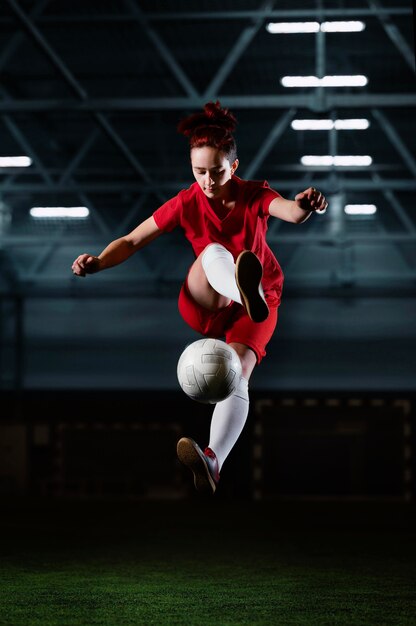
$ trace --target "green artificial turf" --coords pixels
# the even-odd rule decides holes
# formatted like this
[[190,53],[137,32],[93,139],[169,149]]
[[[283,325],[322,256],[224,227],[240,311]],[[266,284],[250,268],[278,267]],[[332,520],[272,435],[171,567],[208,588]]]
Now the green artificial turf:
[[328,517],[307,520],[308,510],[297,509],[291,518],[282,519],[281,510],[251,503],[193,501],[157,503],[39,503],[11,505],[4,510],[1,521],[0,602],[0,623],[14,626],[155,624],[214,625],[280,625],[284,626],[383,625],[412,626],[416,625],[416,598],[415,533],[413,527],[351,523],[339,512],[332,523]]

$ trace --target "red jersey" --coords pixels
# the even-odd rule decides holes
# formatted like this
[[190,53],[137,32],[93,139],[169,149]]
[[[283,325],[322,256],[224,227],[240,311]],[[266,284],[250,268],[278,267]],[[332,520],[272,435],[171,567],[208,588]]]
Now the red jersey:
[[233,175],[232,180],[237,187],[236,202],[234,208],[220,216],[215,210],[213,205],[195,181],[189,188],[181,191],[157,209],[152,215],[160,231],[169,232],[179,225],[184,231],[185,236],[191,244],[196,257],[211,243],[221,243],[236,259],[242,250],[250,250],[257,255],[263,266],[263,275],[262,284],[269,306],[279,306],[284,278],[282,270],[276,258],[266,242],[270,204],[273,199],[281,196],[275,190],[271,189],[267,181],[247,181]]

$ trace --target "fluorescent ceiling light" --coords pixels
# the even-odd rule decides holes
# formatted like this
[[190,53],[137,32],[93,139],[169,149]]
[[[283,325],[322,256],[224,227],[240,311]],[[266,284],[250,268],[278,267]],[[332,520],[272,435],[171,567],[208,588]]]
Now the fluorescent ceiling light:
[[63,218],[67,219],[76,218],[86,218],[89,214],[89,208],[81,206],[79,207],[34,207],[30,209],[30,215],[35,218]]
[[301,157],[301,163],[306,166],[369,166],[372,162],[372,158],[367,155],[348,155],[342,156],[338,155],[334,156],[328,155],[305,155]]
[[344,210],[347,215],[373,215],[377,212],[377,208],[375,204],[345,204]]
[[377,211],[376,205],[372,204],[347,204],[344,208],[345,213],[349,215],[374,215]]
[[32,159],[26,156],[13,156],[15,157],[8,156],[0,157],[0,168],[13,167],[29,167],[32,163]]
[[327,119],[296,119],[291,121],[291,127],[295,130],[329,130],[333,128],[334,124],[333,120]]
[[306,33],[315,33],[320,31],[325,32],[359,32],[365,30],[365,23],[361,21],[327,21],[320,23],[316,21],[310,21],[308,22],[271,22],[266,25],[266,30],[272,34],[283,34]]
[[339,119],[335,120],[334,124],[334,128],[338,130],[363,130],[368,128],[370,124],[369,120],[364,118],[359,118],[355,119],[353,118],[351,119]]
[[280,34],[303,33],[313,33],[318,32],[320,28],[320,24],[317,22],[278,22],[276,23],[269,23],[266,25],[266,29],[269,33],[274,34]]
[[363,75],[328,75],[321,78],[312,75],[310,76],[283,76],[280,83],[285,87],[334,87],[355,86],[357,87],[366,85],[368,81],[367,77]]
[[330,130],[334,129],[341,130],[365,129],[369,127],[369,121],[366,119],[339,119],[335,120],[327,119],[296,119],[291,121],[291,127],[295,130]]
[[365,23],[361,21],[324,21],[320,26],[320,30],[323,32],[362,32],[365,28]]

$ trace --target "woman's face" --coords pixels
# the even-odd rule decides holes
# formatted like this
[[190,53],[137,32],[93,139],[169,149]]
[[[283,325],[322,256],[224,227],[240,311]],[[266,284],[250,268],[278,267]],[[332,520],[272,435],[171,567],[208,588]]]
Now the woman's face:
[[231,165],[226,156],[222,151],[210,146],[196,148],[191,149],[191,161],[193,174],[198,184],[206,196],[211,199],[222,198],[225,193],[227,183],[237,168],[238,164],[237,158]]

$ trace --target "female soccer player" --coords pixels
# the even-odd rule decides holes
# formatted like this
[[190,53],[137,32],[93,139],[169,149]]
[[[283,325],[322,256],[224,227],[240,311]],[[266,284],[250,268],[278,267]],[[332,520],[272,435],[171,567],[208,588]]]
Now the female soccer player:
[[242,377],[234,394],[215,405],[211,421],[208,446],[203,451],[192,438],[184,437],[178,441],[177,452],[179,460],[192,471],[196,489],[215,493],[223,464],[236,442],[245,424],[249,409],[248,382],[255,366],[259,364],[266,353],[265,349],[276,327],[283,282],[283,274],[279,264],[265,240],[269,216],[298,224],[304,222],[315,211],[324,211],[327,207],[326,198],[317,190],[311,187],[297,194],[294,200],[285,199],[265,181],[243,180],[235,175],[239,163],[233,134],[237,121],[234,115],[217,101],[207,103],[201,112],[193,114],[179,122],[178,131],[189,138],[191,167],[196,182],[170,199],[128,234],[111,242],[98,256],[83,254],[77,257],[72,266],[73,274],[84,276],[118,265],[163,233],[180,225],[196,256],[179,293],[179,312],[191,328],[204,336],[224,338],[238,353],[242,366]]

